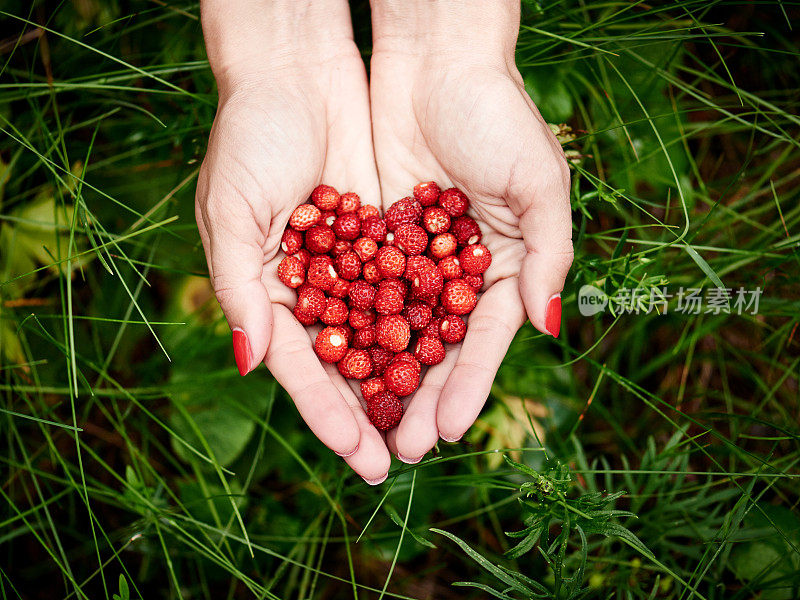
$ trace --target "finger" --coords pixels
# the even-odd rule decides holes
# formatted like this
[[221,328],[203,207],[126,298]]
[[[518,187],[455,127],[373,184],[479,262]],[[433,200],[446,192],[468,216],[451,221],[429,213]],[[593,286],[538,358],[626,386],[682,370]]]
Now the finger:
[[397,456],[399,460],[408,464],[416,464],[433,448],[439,438],[439,431],[437,425],[437,407],[443,387],[456,364],[460,350],[460,345],[446,345],[446,352],[444,361],[428,369],[419,388],[407,402],[406,410],[398,427],[388,432],[386,441],[388,449]]
[[541,142],[537,161],[526,161],[524,165],[514,171],[509,187],[509,203],[520,215],[519,225],[527,252],[522,264],[519,278],[520,292],[528,315],[533,325],[542,332],[558,337],[561,323],[561,294],[573,257],[571,210],[569,200],[569,169],[559,145],[546,123],[536,119],[536,129]]
[[325,370],[352,410],[360,431],[360,442],[357,450],[353,454],[344,457],[345,462],[370,485],[377,485],[383,482],[387,477],[391,462],[391,456],[386,446],[383,435],[372,425],[365,413],[363,405],[359,401],[349,382],[340,374],[334,365],[324,364]]
[[244,376],[263,360],[269,344],[272,327],[272,313],[269,296],[261,280],[263,272],[264,254],[261,245],[265,236],[264,232],[245,203],[231,200],[226,205],[224,199],[200,198],[196,204],[196,218],[201,235],[215,293],[233,333],[234,353],[239,372]]
[[312,431],[324,444],[339,455],[352,454],[359,446],[360,430],[353,412],[326,372],[313,350],[311,340],[307,332],[285,306],[274,305],[275,317],[271,342],[266,357],[266,366],[291,397],[301,416]]
[[478,416],[487,398],[497,371],[516,332],[525,321],[525,313],[515,278],[509,278],[492,285],[482,296],[476,308],[470,316],[468,329],[458,359],[443,388],[437,410],[437,426],[440,437],[446,441],[455,441],[461,438]]

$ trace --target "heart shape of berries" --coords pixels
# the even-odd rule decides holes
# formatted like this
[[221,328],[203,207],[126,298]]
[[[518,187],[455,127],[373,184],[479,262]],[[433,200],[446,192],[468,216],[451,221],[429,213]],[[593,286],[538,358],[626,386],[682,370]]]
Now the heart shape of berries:
[[278,276],[286,286],[297,289],[298,299],[292,314],[307,328],[321,321],[325,326],[316,336],[314,348],[321,361],[336,364],[342,376],[359,381],[370,421],[380,430],[395,428],[404,413],[401,397],[412,394],[419,385],[422,366],[438,365],[445,357],[445,345],[463,341],[467,328],[465,318],[476,305],[484,274],[492,259],[489,250],[480,243],[482,235],[477,221],[466,215],[470,200],[457,187],[443,190],[433,181],[415,185],[413,195],[394,202],[382,217],[378,208],[362,204],[357,193],[340,194],[331,186],[321,185],[314,189],[308,202],[293,211],[280,245],[286,256],[278,265]]

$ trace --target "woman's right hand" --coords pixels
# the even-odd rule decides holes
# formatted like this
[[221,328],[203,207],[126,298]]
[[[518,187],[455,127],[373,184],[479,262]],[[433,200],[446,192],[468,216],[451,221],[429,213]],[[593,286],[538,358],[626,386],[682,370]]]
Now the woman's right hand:
[[[379,206],[379,190],[372,146],[367,78],[364,65],[352,38],[347,4],[338,0],[316,3],[303,9],[291,0],[246,8],[249,2],[229,3],[222,0],[206,0],[202,5],[203,27],[210,60],[219,88],[219,104],[197,185],[196,217],[215,293],[233,333],[237,364],[244,375],[263,361],[281,385],[287,390],[304,420],[319,439],[340,456],[369,483],[379,483],[387,475],[391,459],[382,435],[371,425],[355,393],[333,365],[322,364],[314,352],[311,335],[291,314],[297,295],[277,279],[281,237],[293,210],[307,199],[314,187],[323,182],[360,195],[363,202]],[[296,47],[302,40],[314,39],[322,31],[337,31],[314,44]]]

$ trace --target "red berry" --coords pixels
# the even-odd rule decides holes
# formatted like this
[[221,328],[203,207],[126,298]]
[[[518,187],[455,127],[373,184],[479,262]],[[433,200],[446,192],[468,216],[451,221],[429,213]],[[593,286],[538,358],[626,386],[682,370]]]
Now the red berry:
[[334,258],[346,252],[352,250],[352,244],[350,241],[339,239],[337,239],[331,253]]
[[485,272],[491,264],[492,260],[491,254],[487,247],[481,244],[473,244],[465,247],[459,254],[459,262],[464,272],[469,275],[479,275]]
[[300,232],[290,228],[285,230],[282,237],[281,248],[288,256],[294,254],[302,248],[303,244],[303,234]]
[[315,340],[314,346],[315,352],[323,362],[336,363],[343,359],[348,349],[345,332],[340,327],[327,327],[320,331]]
[[384,277],[398,277],[402,276],[406,268],[406,257],[400,249],[392,246],[384,246],[378,250],[375,260],[379,270]]
[[336,189],[331,186],[325,185],[319,185],[312,191],[311,200],[320,210],[335,210],[339,204],[340,200],[340,196]]
[[322,315],[326,307],[326,299],[322,289],[308,285],[303,287],[299,292],[296,306],[298,311],[309,317],[318,318]]
[[430,254],[433,259],[438,260],[454,254],[457,250],[457,241],[454,235],[450,233],[446,233],[435,236],[430,245]]
[[469,200],[461,191],[456,188],[450,188],[440,193],[438,200],[438,204],[452,217],[459,217],[465,214],[469,206]]
[[353,282],[350,288],[349,295],[351,308],[352,307],[362,310],[366,310],[372,307],[374,302],[376,291],[374,287],[365,281],[359,280]]
[[363,379],[369,376],[372,371],[372,364],[370,356],[367,350],[361,349],[349,348],[342,359],[338,363],[338,368],[340,372],[344,377],[352,379]]
[[357,329],[354,334],[352,345],[354,348],[365,349],[374,345],[376,340],[376,330],[374,325],[367,325],[367,326]]
[[329,292],[330,295],[337,298],[342,299],[346,298],[349,292],[351,284],[349,281],[339,278],[338,278]]
[[300,260],[305,270],[308,270],[311,260],[311,253],[304,248],[302,248],[292,255]]
[[422,221],[424,227],[430,234],[439,234],[447,232],[450,227],[451,219],[448,213],[440,207],[429,207],[423,212]]
[[442,318],[434,314],[429,322],[423,329],[419,331],[418,338],[426,337],[440,337],[440,325]]
[[414,196],[420,203],[424,207],[431,206],[436,203],[440,192],[440,188],[436,183],[431,181],[432,182],[425,182],[417,184],[413,189]]
[[413,330],[420,330],[426,327],[432,318],[432,310],[430,306],[418,300],[412,300],[405,308],[402,313],[409,323],[410,329]]
[[405,224],[398,227],[394,232],[395,236],[394,240],[395,246],[401,250],[407,255],[418,255],[424,252],[428,243],[428,236],[424,229],[414,224]]
[[463,278],[472,288],[476,292],[480,291],[483,285],[484,281],[482,275],[471,275],[465,274]]
[[435,268],[436,264],[428,257],[420,255],[409,256],[406,263],[406,268],[404,272],[403,277],[408,280],[412,280],[417,272],[421,269]]
[[304,204],[297,207],[293,212],[290,217],[289,223],[292,228],[298,231],[306,231],[319,222],[321,215],[320,211],[317,207],[310,204]]
[[380,282],[379,287],[379,291],[385,288],[389,288],[394,290],[404,298],[406,296],[408,289],[406,284],[402,280],[395,278],[387,279]]
[[386,389],[399,396],[406,396],[414,392],[417,388],[419,384],[420,370],[418,363],[407,360],[393,360],[386,368],[383,375],[383,378]]
[[410,363],[419,373],[421,370],[421,366],[419,362],[414,357],[410,352],[406,351],[401,352],[396,354],[392,360],[394,362],[404,361]]
[[347,213],[355,213],[361,206],[361,200],[357,193],[349,192],[341,195],[339,205],[337,208],[337,213],[341,215]]
[[477,298],[475,290],[463,279],[450,280],[445,284],[441,294],[441,306],[449,313],[459,315],[467,314],[473,310],[477,302]]
[[403,413],[403,404],[394,393],[384,391],[373,395],[367,402],[367,415],[371,422],[378,430],[383,431],[389,430],[395,427],[400,423]]
[[379,376],[383,375],[386,368],[392,361],[394,354],[390,351],[380,346],[376,345],[369,348],[370,356],[373,362],[374,369],[374,373]]
[[454,220],[449,231],[456,236],[459,245],[466,245],[478,243],[481,239],[482,235],[479,226],[475,220],[468,216],[461,216]]
[[335,297],[327,298],[325,309],[320,318],[321,321],[327,325],[336,326],[346,323],[348,318],[348,309],[345,303],[342,299]]
[[434,265],[417,269],[411,281],[411,286],[415,297],[429,297],[436,296],[442,291],[444,280],[441,271]]
[[337,217],[335,210],[323,210],[321,213],[320,225],[321,224],[327,225],[328,227],[332,227],[333,223],[334,223]]
[[379,217],[380,213],[379,209],[373,206],[369,205],[364,205],[359,208],[357,212],[359,219],[363,221],[368,218]]
[[305,244],[307,249],[314,253],[323,254],[332,250],[336,241],[336,237],[333,230],[328,225],[315,225],[306,232],[305,239]]
[[361,222],[361,232],[363,236],[371,239],[378,243],[382,242],[386,239],[387,229],[385,221],[377,216],[372,217],[368,217]]
[[375,260],[370,260],[363,265],[363,276],[366,281],[371,284],[375,284],[379,282],[383,277],[378,268],[377,264]]
[[360,275],[362,266],[359,258],[356,252],[352,250],[349,250],[337,256],[335,262],[335,268],[339,276],[344,279],[351,281],[355,280]]
[[462,276],[463,272],[457,257],[451,255],[441,259],[437,265],[443,276],[446,281],[459,278]]
[[[360,385],[362,395],[365,400],[369,401],[369,399],[377,394],[385,391],[385,385],[381,377],[371,377],[371,378],[363,380]],[[373,372],[375,370],[373,364]]]
[[439,325],[439,335],[444,342],[451,344],[459,343],[464,339],[466,331],[466,325],[463,319],[456,315],[446,315],[441,321]]
[[376,327],[377,333],[377,343],[388,350],[395,352],[401,352],[407,347],[410,339],[410,329],[408,321],[400,315],[391,315],[379,316]]
[[445,349],[441,340],[437,337],[423,337],[418,340],[414,351],[414,355],[421,364],[428,365],[434,365],[443,361],[445,356]]
[[333,225],[333,230],[338,238],[341,239],[351,241],[356,239],[359,237],[361,230],[361,224],[356,213],[352,212],[348,212],[338,217]]
[[286,256],[280,263],[277,270],[279,279],[287,286],[291,288],[296,288],[303,284],[305,280],[305,270],[301,261],[297,258],[293,256]]
[[415,224],[419,222],[422,215],[422,207],[418,200],[411,197],[407,197],[395,202],[386,212],[385,219],[387,227],[390,231],[395,231],[400,225],[409,224]]
[[362,262],[366,262],[375,257],[378,249],[377,243],[369,237],[362,237],[353,242],[353,249],[358,255]]
[[318,318],[316,316],[307,314],[301,309],[299,305],[295,305],[292,312],[295,317],[299,322],[305,326],[309,326],[313,325],[317,322]]
[[404,295],[395,288],[384,286],[380,286],[375,297],[375,309],[378,314],[385,315],[398,314],[403,310],[404,300]]
[[315,256],[311,258],[307,274],[307,281],[312,285],[326,291],[330,291],[333,287],[338,277],[331,258],[327,256]]
[[351,309],[349,315],[348,321],[351,326],[357,330],[373,324],[376,318],[374,311],[370,310]]

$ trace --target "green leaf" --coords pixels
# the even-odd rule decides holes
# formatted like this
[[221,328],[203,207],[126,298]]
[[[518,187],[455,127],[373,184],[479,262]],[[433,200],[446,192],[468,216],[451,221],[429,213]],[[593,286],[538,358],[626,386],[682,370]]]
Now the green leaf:
[[387,503],[383,505],[384,510],[393,522],[400,527],[405,529],[406,533],[410,535],[415,541],[424,546],[435,549],[437,547],[432,543],[404,525],[403,520],[395,508]]

